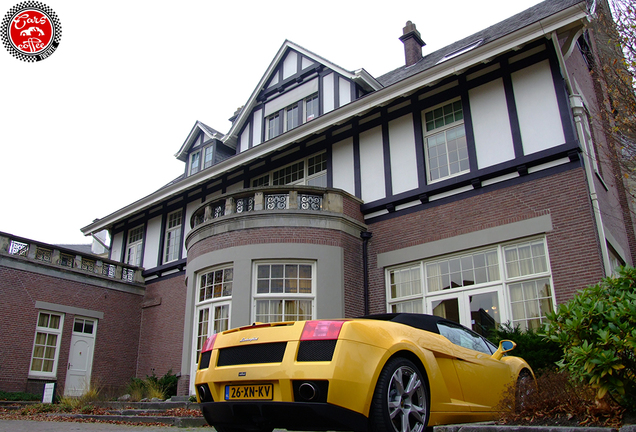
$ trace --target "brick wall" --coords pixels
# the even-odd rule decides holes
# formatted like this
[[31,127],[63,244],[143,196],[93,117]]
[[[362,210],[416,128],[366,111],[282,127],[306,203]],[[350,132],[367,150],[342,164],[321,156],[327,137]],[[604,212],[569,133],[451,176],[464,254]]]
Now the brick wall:
[[186,288],[183,272],[159,281],[147,283],[146,293],[142,307],[141,328],[139,347],[139,357],[137,371],[137,376],[142,379],[153,374],[159,377],[164,376],[170,369],[175,375],[181,372],[181,357],[182,353],[186,296]]
[[485,229],[550,214],[553,222],[553,231],[546,235],[557,302],[561,303],[572,297],[576,291],[597,282],[603,277],[602,262],[583,169],[579,168],[561,173],[449,203],[369,225],[373,238],[369,241],[370,296],[371,300],[370,309],[372,313],[386,312],[386,292],[384,276],[384,269],[377,269],[377,254]]
[[[138,347],[142,296],[55,277],[12,268],[0,265],[0,326],[2,337],[0,348],[0,390],[9,391],[28,391],[40,394],[45,381],[28,381],[28,376],[38,314],[35,303],[40,301],[103,312],[104,316],[98,323],[96,335],[92,374],[92,379],[107,391],[116,392],[126,385],[135,374]],[[74,315],[65,314],[57,371],[58,390],[63,391],[66,375]]]

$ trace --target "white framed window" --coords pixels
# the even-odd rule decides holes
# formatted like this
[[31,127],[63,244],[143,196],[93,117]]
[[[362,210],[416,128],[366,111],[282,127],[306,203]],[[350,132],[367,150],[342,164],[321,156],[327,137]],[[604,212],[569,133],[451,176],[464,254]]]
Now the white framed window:
[[200,153],[198,150],[197,152],[190,155],[189,175],[192,175],[196,173],[200,170]]
[[143,241],[143,233],[144,229],[143,225],[137,227],[130,230],[128,234],[128,239],[126,251],[126,256],[125,260],[126,264],[132,265],[140,267],[141,265],[141,261]]
[[403,312],[430,313],[457,320],[481,334],[486,326],[508,321],[524,330],[538,328],[545,319],[546,313],[554,310],[555,301],[552,286],[546,238],[535,238],[529,240],[517,241],[435,258],[386,269],[387,308],[388,312]]
[[31,360],[30,371],[30,375],[34,376],[54,378],[56,376],[60,345],[63,327],[64,315],[56,313],[44,311],[40,311],[38,317]]
[[293,184],[326,187],[327,185],[327,159],[326,152],[322,152],[293,163],[252,180],[252,187],[267,186],[272,185],[276,186],[281,185]]
[[275,114],[270,115],[267,119],[267,139],[271,139],[281,134],[280,119],[280,113],[276,112]]
[[288,131],[298,126],[300,122],[300,109],[299,107],[300,103],[295,103],[285,109],[285,131]]
[[179,259],[179,255],[181,244],[182,211],[181,210],[169,213],[167,220],[165,237],[164,258],[164,263],[168,263]]
[[233,282],[233,265],[227,265],[204,271],[197,275],[193,339],[192,348],[192,370],[195,374],[201,349],[207,338],[213,334],[224,331],[229,329],[231,313],[231,305]]
[[306,122],[310,121],[319,116],[319,101],[318,96],[319,95],[315,94],[305,99],[305,120]]
[[317,93],[298,101],[290,105],[271,114],[266,117],[265,126],[265,130],[266,140],[274,138],[282,133],[293,129],[304,123],[312,120],[319,116],[319,100]]
[[428,181],[431,183],[462,174],[470,171],[467,143],[465,134],[463,113],[461,99],[437,107],[424,113],[425,149]]
[[314,319],[315,282],[315,262],[298,261],[276,262],[256,262],[254,274],[254,303],[253,322],[260,322],[294,321]]
[[204,169],[209,167],[213,165],[213,153],[214,147],[212,146],[208,146],[203,150],[204,156],[203,167]]

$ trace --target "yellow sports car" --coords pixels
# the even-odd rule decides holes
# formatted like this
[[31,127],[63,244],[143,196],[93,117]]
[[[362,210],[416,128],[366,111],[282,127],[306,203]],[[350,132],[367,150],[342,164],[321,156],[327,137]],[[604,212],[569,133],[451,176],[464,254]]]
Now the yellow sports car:
[[256,324],[215,334],[206,341],[202,349],[195,381],[197,397],[206,420],[220,432],[254,431],[268,432],[275,428],[295,430],[342,430],[384,432],[419,432],[428,426],[492,419],[496,415],[502,395],[508,386],[533,375],[531,368],[522,358],[504,355],[516,346],[510,341],[502,341],[498,348],[479,335],[454,322],[431,315],[399,313],[368,316],[360,319],[324,320]]

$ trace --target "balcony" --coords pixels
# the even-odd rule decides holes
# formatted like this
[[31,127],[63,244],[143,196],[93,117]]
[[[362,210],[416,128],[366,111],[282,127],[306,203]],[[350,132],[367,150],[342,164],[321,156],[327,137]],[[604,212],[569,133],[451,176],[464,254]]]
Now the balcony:
[[60,270],[66,270],[76,273],[94,276],[107,280],[111,279],[120,282],[135,284],[143,284],[142,269],[138,267],[126,265],[94,255],[81,254],[76,251],[23,238],[0,232],[0,255],[8,255],[20,259],[55,267]]
[[269,211],[282,211],[289,210],[313,212],[327,212],[344,213],[344,199],[358,200],[342,191],[315,187],[286,185],[281,187],[274,187],[256,188],[227,195],[221,198],[203,205],[194,212],[189,223],[192,229],[202,224],[224,216],[245,214],[250,212]]
[[[255,236],[264,235],[272,241],[277,237],[271,232],[262,235],[260,229],[284,229],[288,234],[299,229],[328,230],[324,235],[328,237],[337,231],[359,238],[360,232],[367,229],[360,211],[361,200],[342,190],[310,186],[292,185],[252,188],[226,194],[203,204],[194,211],[189,221],[191,230],[186,237],[186,248],[190,249],[193,245],[223,234],[230,235],[233,240],[225,239],[234,245],[260,241]],[[225,244],[217,242],[213,247],[218,248]],[[189,251],[188,259],[192,258]]]

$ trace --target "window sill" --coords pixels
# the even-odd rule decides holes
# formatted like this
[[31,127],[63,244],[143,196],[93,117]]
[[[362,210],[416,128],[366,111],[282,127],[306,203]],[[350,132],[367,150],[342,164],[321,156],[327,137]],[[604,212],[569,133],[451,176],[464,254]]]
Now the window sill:
[[37,375],[29,374],[27,377],[28,379],[37,380],[56,381],[57,379],[56,375],[44,376],[46,375]]

